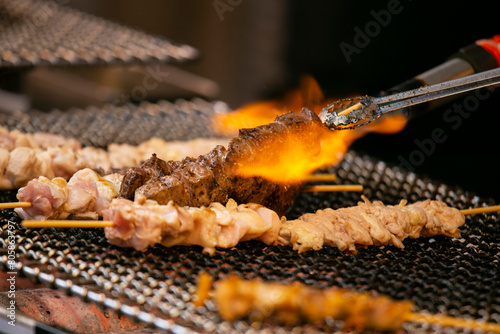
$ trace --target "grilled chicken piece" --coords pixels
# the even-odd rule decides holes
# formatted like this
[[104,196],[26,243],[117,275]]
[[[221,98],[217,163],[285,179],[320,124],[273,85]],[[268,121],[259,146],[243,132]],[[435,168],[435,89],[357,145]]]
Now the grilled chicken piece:
[[283,245],[291,245],[296,250],[302,252],[313,249],[318,250],[327,245],[336,247],[340,250],[356,254],[356,247],[376,246],[392,244],[399,248],[405,248],[402,242],[406,237],[414,238],[425,236],[445,235],[451,237],[456,237],[460,235],[459,227],[465,223],[465,217],[459,210],[449,207],[444,202],[427,200],[408,205],[403,200],[399,206],[386,206],[381,202],[377,201],[372,203],[365,198],[365,202],[360,202],[357,206],[335,210],[331,209],[319,210],[314,214],[306,214],[294,220],[284,222],[280,231],[279,243]]
[[187,156],[198,155],[208,152],[210,147],[220,144],[226,144],[228,140],[223,138],[209,138],[199,139],[183,142],[179,141],[167,142],[158,138],[153,138],[136,146],[113,144],[109,145],[108,150],[92,147],[83,147],[74,139],[67,139],[57,135],[42,132],[31,134],[25,134],[16,130],[10,131],[0,126],[0,189],[18,188],[24,186],[31,180],[40,176],[44,176],[49,179],[56,177],[61,177],[67,180],[79,170],[86,168],[98,170],[103,174],[117,169],[130,168],[146,160],[154,153],[164,159],[180,160]]
[[68,183],[62,177],[57,177],[51,180],[43,176],[37,178],[32,180],[24,187],[19,190],[17,196],[18,200],[32,203],[31,207],[27,208],[18,208],[14,210],[24,219],[64,219],[68,217],[82,219],[98,219],[104,209],[108,208],[112,199],[117,197],[122,176],[117,174],[109,175],[105,177],[101,177],[96,173],[89,169],[83,169],[74,174]]
[[86,168],[75,173],[68,183],[68,198],[65,210],[70,213],[73,218],[80,219],[97,219],[101,216],[103,211],[109,207],[111,200],[117,197],[119,192],[117,186],[112,182],[107,179],[100,176],[90,169]]
[[35,219],[39,220],[48,219],[66,219],[70,214],[64,209],[68,198],[68,193],[67,182],[62,178],[55,178],[51,180],[43,176],[41,176],[31,181],[24,187],[19,190],[17,194],[18,201],[31,202],[31,207],[23,208],[16,208],[15,211],[22,219]]
[[359,330],[392,331],[400,329],[412,311],[413,302],[407,301],[396,301],[382,295],[374,296],[368,293],[361,293],[349,290],[333,287],[326,289],[313,288],[298,283],[286,284],[275,282],[264,282],[257,280],[243,280],[234,275],[216,283],[214,294],[214,300],[220,314],[225,319],[231,321],[241,318],[249,317],[253,320],[261,321],[266,318],[273,317],[279,322],[291,325],[304,321],[309,322],[323,321],[328,318],[344,321],[344,328]]
[[2,147],[1,146],[1,134],[0,136],[0,189],[8,189],[12,188],[12,183],[10,179],[6,176],[6,170],[9,160],[10,155],[8,150]]
[[105,234],[111,244],[123,247],[131,247],[140,250],[157,243],[167,246],[182,245],[198,245],[203,247],[203,251],[210,254],[215,253],[215,247],[229,248],[235,246],[238,242],[253,239],[260,240],[268,244],[276,244],[280,222],[278,214],[257,204],[247,205],[243,204],[237,205],[235,201],[230,199],[225,206],[219,203],[213,203],[208,207],[180,207],[171,201],[166,205],[160,205],[156,202],[139,195],[134,202],[124,199],[114,199],[109,208],[103,212],[103,219],[114,221],[114,227],[105,227]]

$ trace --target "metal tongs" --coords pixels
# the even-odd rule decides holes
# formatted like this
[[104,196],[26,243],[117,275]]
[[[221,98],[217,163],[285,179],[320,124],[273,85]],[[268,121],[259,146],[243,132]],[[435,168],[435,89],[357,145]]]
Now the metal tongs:
[[460,78],[428,86],[395,94],[379,97],[371,97],[367,96],[343,99],[327,106],[319,113],[319,117],[325,126],[333,130],[353,129],[367,124],[388,113],[426,102],[462,93],[480,88],[494,85],[500,83],[500,67],[492,70],[486,71]]

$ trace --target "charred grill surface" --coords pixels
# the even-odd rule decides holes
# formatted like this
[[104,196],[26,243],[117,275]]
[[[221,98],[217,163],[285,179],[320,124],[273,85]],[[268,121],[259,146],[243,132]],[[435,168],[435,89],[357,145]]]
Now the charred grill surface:
[[241,129],[239,135],[230,142],[227,150],[219,145],[207,154],[194,158],[189,157],[180,162],[166,162],[154,156],[138,167],[130,169],[125,175],[120,192],[120,196],[132,200],[136,194],[142,194],[147,198],[156,200],[161,204],[167,204],[171,199],[181,206],[207,206],[213,202],[226,203],[229,198],[233,198],[237,203],[257,203],[265,206],[275,211],[280,215],[284,215],[291,204],[300,187],[298,183],[281,184],[272,182],[261,177],[242,177],[233,173],[235,167],[239,164],[250,163],[257,158],[263,158],[272,161],[275,150],[284,141],[286,136],[291,134],[300,136],[302,140],[308,143],[311,157],[315,156],[320,150],[320,139],[318,134],[313,131],[314,126],[320,126],[321,122],[315,113],[305,109],[300,113],[290,113],[279,117],[272,123],[251,129]]

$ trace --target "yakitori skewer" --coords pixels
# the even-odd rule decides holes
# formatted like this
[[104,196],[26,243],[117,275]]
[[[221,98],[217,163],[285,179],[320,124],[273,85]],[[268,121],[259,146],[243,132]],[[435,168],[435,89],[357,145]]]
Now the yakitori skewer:
[[233,275],[216,283],[214,291],[212,292],[212,278],[207,272],[199,275],[198,284],[197,298],[194,302],[196,306],[201,306],[213,293],[213,299],[222,318],[229,321],[250,317],[261,321],[267,318],[272,318],[279,322],[291,325],[303,322],[315,322],[331,318],[338,320],[343,320],[343,324],[346,329],[385,331],[400,331],[405,322],[419,322],[430,323],[448,327],[454,327],[491,332],[500,332],[500,324],[452,317],[440,314],[429,314],[412,312],[413,302],[406,300],[394,300],[384,295],[374,295],[364,292],[359,292],[344,288],[332,287],[324,289],[311,287],[297,282],[290,284],[275,282],[267,282],[256,279],[250,280],[245,280]]
[[[86,175],[86,181],[91,181],[95,183],[102,181],[103,178],[106,179],[112,177],[118,180],[117,176],[112,176],[117,174],[110,174],[105,176],[102,178],[96,173],[87,168],[75,173],[74,178],[80,175]],[[309,190],[305,189],[304,191],[318,191],[316,192],[325,191],[359,191],[358,187],[348,186],[344,189],[342,185],[321,185],[315,186],[314,190]],[[303,182],[328,182],[336,180],[336,174],[321,173],[323,174],[313,174],[308,176]],[[17,202],[0,203],[0,209],[21,208],[29,208],[33,204],[29,201],[23,201]],[[120,186],[119,181],[115,181],[113,185],[105,181],[105,185],[114,187],[117,192]],[[51,180],[46,180],[45,184],[54,183],[55,179]],[[77,185],[82,183],[75,182]],[[55,218],[47,216],[46,218]],[[76,181],[81,181],[81,177],[80,179]]]
[[198,207],[178,206],[172,201],[164,206],[153,200],[148,200],[142,195],[135,202],[125,199],[113,199],[108,208],[103,211],[103,221],[54,220],[24,220],[23,226],[29,228],[54,227],[105,228],[105,233],[110,243],[122,247],[132,247],[138,250],[157,244],[161,244],[167,247],[177,245],[199,245],[204,247],[204,251],[213,254],[216,247],[225,248],[234,246],[241,241],[256,239],[270,245],[290,246],[299,252],[319,250],[325,246],[331,246],[356,255],[358,247],[393,245],[399,248],[404,248],[403,241],[408,238],[428,237],[442,235],[455,238],[460,236],[460,226],[465,223],[464,214],[440,201],[427,200],[408,204],[404,200],[398,205],[385,205],[379,201],[371,202],[362,195],[364,201],[355,206],[335,210],[328,208],[312,213],[307,213],[294,220],[288,220],[284,217],[280,218],[276,212],[258,204],[238,204],[231,198],[226,205],[214,202],[207,207]]
[[[500,205],[494,205],[496,206],[478,207],[479,208],[463,209],[459,211],[465,215],[472,215],[484,213],[488,213],[500,211]],[[4,203],[0,203],[0,209],[6,209],[26,207],[30,207],[32,203],[28,202],[8,202]],[[359,189],[359,185],[352,185],[353,187],[351,190],[336,190],[339,191],[363,191]],[[321,188],[318,190],[313,190],[309,189],[303,189],[302,192],[309,191],[321,191]],[[342,189],[339,187],[350,187],[351,185],[346,186],[339,185],[337,189]],[[44,222],[58,221],[56,220],[45,220]],[[33,220],[26,220],[24,222],[30,222]],[[84,225],[85,221],[80,221]],[[327,186],[315,186],[318,187],[325,187]],[[93,222],[98,223],[97,220]]]
[[[114,221],[92,220],[23,220],[22,226],[26,228],[45,228],[49,227],[66,228],[101,228],[114,226]],[[470,215],[500,211],[500,204],[495,206],[482,207],[460,210],[461,213],[465,215]],[[28,207],[32,204],[28,202],[10,202],[8,203],[0,203],[0,209],[20,207]]]

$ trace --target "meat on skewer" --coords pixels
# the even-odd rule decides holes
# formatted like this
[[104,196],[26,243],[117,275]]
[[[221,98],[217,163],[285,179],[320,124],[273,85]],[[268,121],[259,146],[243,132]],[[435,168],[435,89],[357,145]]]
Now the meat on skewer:
[[89,168],[106,172],[115,169],[127,168],[136,166],[150,157],[152,153],[156,153],[159,158],[171,160],[180,160],[187,156],[197,156],[207,152],[216,145],[227,143],[227,139],[213,138],[197,139],[185,142],[179,141],[167,142],[158,138],[153,138],[136,146],[124,144],[110,144],[106,150],[93,147],[83,147],[74,139],[67,139],[53,134],[45,133],[24,134],[16,130],[10,132],[4,128],[0,127],[0,189],[9,189],[23,187],[31,180],[41,176],[51,179],[55,177],[60,177],[67,180],[80,169]]
[[[114,226],[105,228],[106,235],[111,243],[119,246],[140,249],[159,243],[168,246],[179,245],[202,245],[206,251],[213,252],[214,247],[233,247],[241,240],[254,239],[249,237],[249,226],[267,226],[265,241],[262,237],[256,238],[270,244],[289,245],[300,252],[312,249],[318,250],[327,245],[337,247],[342,251],[356,253],[356,246],[366,247],[372,245],[378,246],[392,244],[400,248],[405,248],[402,242],[406,237],[414,238],[425,236],[445,235],[451,237],[458,237],[460,233],[458,229],[465,221],[464,215],[458,210],[447,206],[443,202],[428,200],[405,206],[384,206],[381,202],[361,203],[357,206],[336,210],[329,209],[321,210],[313,214],[306,214],[297,220],[287,221],[284,217],[280,220],[275,212],[257,204],[237,204],[231,198],[226,206],[219,203],[212,203],[208,208],[180,207],[170,202],[166,205],[159,205],[156,201],[146,200],[144,196],[139,195],[139,200],[135,202],[123,199],[113,199],[110,208],[103,212],[104,219],[114,222]],[[242,211],[248,213],[243,216]],[[258,231],[265,231],[259,227]],[[227,232],[230,226],[231,233]]]
[[[444,202],[427,200],[408,205],[403,201],[397,206],[384,206],[382,202],[377,201],[372,203],[363,197],[365,201],[358,203],[358,206],[334,210],[329,208],[312,213],[307,213],[295,220],[287,220],[283,217],[280,225],[277,243],[281,245],[290,245],[297,251],[319,250],[325,245],[336,247],[340,250],[356,254],[356,248],[392,244],[400,248],[404,248],[402,241],[407,238],[416,238],[423,236],[443,235],[457,238],[460,233],[458,228],[465,222],[465,217],[459,210],[446,206]],[[122,174],[112,174],[102,177],[90,169],[85,169],[78,172],[67,182],[61,178],[55,178],[51,181],[44,177],[30,181],[27,186],[20,189],[17,195],[20,202],[30,202],[32,206],[14,209],[24,219],[63,219],[67,218],[98,219],[118,195]],[[135,195],[140,201],[132,205],[133,202],[120,200],[111,207],[116,212],[120,206],[127,206],[129,211],[141,211],[141,224],[147,224],[148,213],[156,201],[150,200],[144,209],[139,203],[145,203],[146,196],[139,192]],[[132,229],[142,229],[139,223],[130,221]],[[161,241],[147,241],[147,245],[165,242]],[[208,207],[218,207],[222,204],[213,202]],[[265,207],[258,204],[247,204],[251,206],[259,206],[263,211]],[[154,210],[160,210],[161,205],[157,205]],[[107,219],[114,219],[114,215],[109,215]],[[118,225],[123,226],[123,218]],[[119,245],[127,245],[123,241]],[[197,210],[194,206],[190,210]],[[176,203],[177,207],[183,207]],[[232,243],[237,243],[239,239]]]
[[[486,322],[480,320],[451,317],[443,314],[432,314],[412,312],[413,302],[406,300],[394,300],[387,296],[334,287],[323,289],[311,287],[295,282],[291,284],[285,284],[277,282],[265,282],[257,279],[249,280],[244,280],[232,275],[227,278],[217,282],[213,294],[213,298],[220,315],[225,319],[231,321],[243,318],[261,321],[272,317],[279,322],[290,325],[294,325],[306,322],[315,323],[321,322],[329,318],[343,321],[343,328],[349,330],[362,331],[366,330],[379,332],[398,331],[402,329],[405,322],[421,322],[487,332],[500,332],[500,323]],[[209,298],[212,285],[211,276],[207,273],[199,274],[197,298],[193,304],[200,306]]]
[[[301,182],[278,184],[260,177],[243,177],[234,175],[233,170],[239,166],[242,159],[250,162],[257,156],[264,156],[272,160],[274,150],[269,150],[270,141],[278,143],[291,135],[302,138],[308,147],[307,154],[313,157],[321,150],[320,133],[314,130],[322,126],[321,122],[315,112],[305,109],[300,113],[291,113],[277,117],[273,123],[250,129],[242,129],[239,136],[230,141],[228,149],[218,146],[207,154],[194,158],[188,157],[181,161],[162,161],[155,154],[140,166],[131,169],[125,174],[120,190],[121,197],[133,200],[135,196],[141,195],[163,204],[173,200],[180,206],[208,206],[214,202],[226,203],[230,197],[240,203],[257,203],[268,207],[281,215],[285,214],[301,186]],[[68,169],[76,165],[71,161],[91,160],[97,163],[104,159],[98,150],[89,148],[80,150],[80,155],[68,152],[68,156],[61,160]],[[44,165],[53,165],[49,159]],[[86,158],[82,158],[83,151],[87,154]],[[20,183],[28,182],[24,178]],[[25,165],[34,166],[33,162]]]
[[357,206],[334,210],[329,208],[320,210],[313,214],[309,213],[303,215],[296,220],[284,221],[280,231],[279,244],[290,245],[297,251],[319,250],[325,245],[333,246],[342,251],[346,251],[356,254],[356,247],[362,247],[392,244],[399,248],[405,248],[402,242],[406,237],[414,238],[441,235],[457,238],[460,234],[459,227],[465,223],[465,217],[459,210],[448,206],[440,201],[426,200],[407,205],[405,199],[397,206],[386,205],[379,201],[371,202],[363,196],[364,202],[359,202]]
[[112,199],[118,196],[119,189],[123,175],[117,174],[110,174],[102,177],[90,169],[86,168],[75,173],[67,183],[64,178],[58,177],[51,180],[42,176],[30,181],[27,185],[18,191],[17,198],[22,202],[30,202],[32,207],[18,208],[14,209],[20,217],[24,219],[63,219],[67,218],[88,219],[97,219],[102,215],[102,211],[108,208]]
[[219,314],[225,319],[231,321],[249,316],[253,320],[262,320],[273,316],[278,322],[290,325],[306,322],[324,321],[328,317],[344,321],[344,328],[359,330],[392,331],[402,328],[403,323],[407,321],[408,316],[412,311],[413,303],[409,301],[397,301],[383,295],[375,296],[368,293],[362,293],[335,287],[324,289],[314,288],[299,284],[286,284],[275,282],[264,282],[257,280],[243,280],[234,275],[217,283],[214,293],[214,301],[218,309]]
[[321,150],[320,133],[313,130],[323,126],[315,112],[305,109],[299,113],[290,113],[277,117],[274,122],[251,129],[241,129],[238,137],[231,140],[226,150],[223,146],[218,146],[210,152],[195,159],[187,158],[180,162],[174,161],[165,162],[154,156],[140,166],[129,170],[125,175],[120,191],[122,197],[133,200],[138,194],[157,201],[161,204],[166,204],[171,200],[182,206],[207,206],[214,202],[226,203],[230,197],[239,203],[258,203],[275,211],[280,215],[284,215],[291,204],[301,185],[299,182],[279,184],[260,177],[241,177],[233,173],[243,159],[246,163],[264,155],[269,161],[273,161],[274,150],[268,149],[280,145],[270,145],[269,140],[277,144],[292,133],[294,137],[303,138],[308,147],[307,152],[312,159]]
[[268,244],[275,244],[277,239],[280,226],[280,219],[275,212],[257,204],[238,204],[230,199],[225,206],[219,203],[213,203],[208,207],[180,207],[171,201],[166,205],[160,205],[156,202],[139,195],[135,202],[124,199],[114,199],[111,203],[110,207],[103,212],[104,219],[114,221],[114,227],[105,227],[105,235],[112,244],[123,247],[131,247],[140,250],[158,243],[168,246],[181,245],[198,245],[203,247],[203,251],[211,254],[215,253],[215,247],[228,248],[235,246],[238,242],[252,239],[256,239]]
[[[17,197],[20,203],[25,203],[30,205],[21,206],[17,206],[18,203],[10,203],[15,208],[17,212],[23,219],[38,220],[75,218],[84,219],[97,219],[102,216],[102,210],[106,208],[110,201],[118,196],[122,181],[123,175],[116,173],[109,174],[102,177],[97,173],[87,168],[79,171],[72,176],[68,182],[61,177],[57,177],[50,180],[47,177],[41,176],[28,182],[26,186],[18,190]],[[359,190],[360,186],[353,185],[341,186],[336,185],[328,187],[334,190],[349,191],[355,188]],[[325,174],[329,180],[331,178],[331,174]],[[150,160],[160,160],[154,157]],[[317,174],[313,176],[323,176]]]

